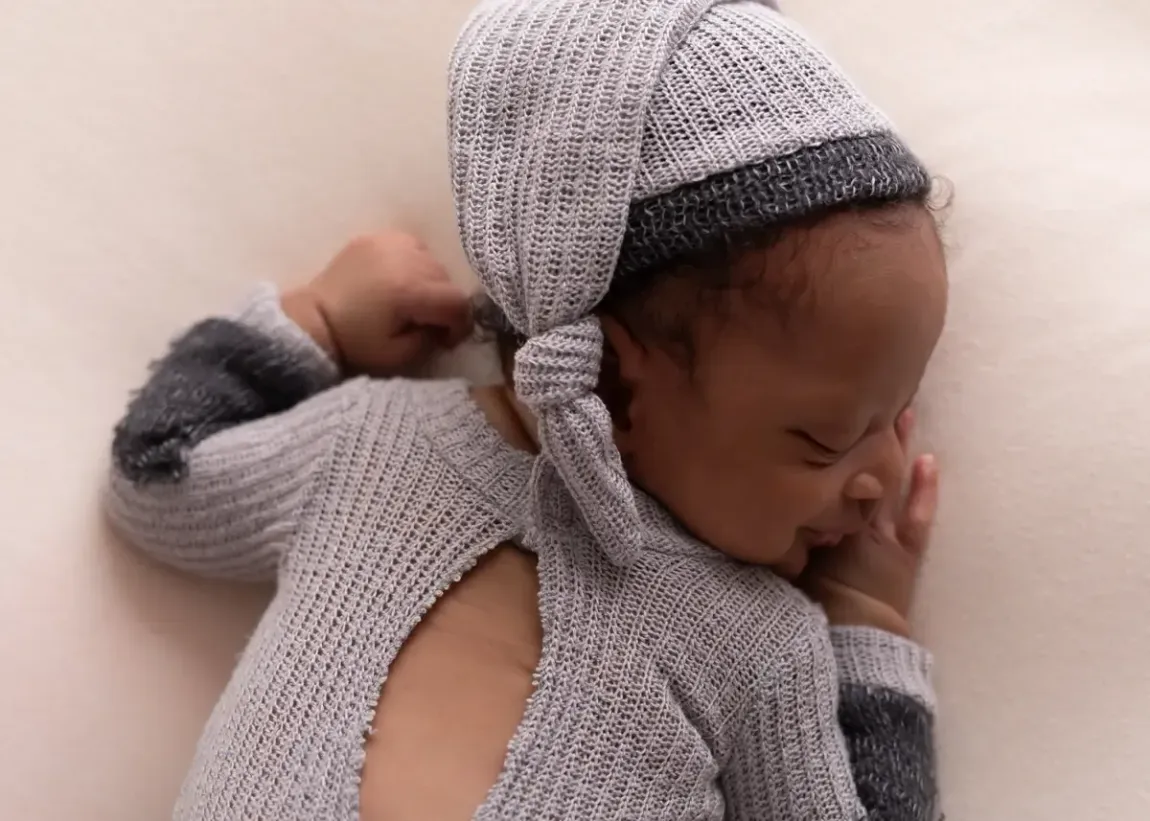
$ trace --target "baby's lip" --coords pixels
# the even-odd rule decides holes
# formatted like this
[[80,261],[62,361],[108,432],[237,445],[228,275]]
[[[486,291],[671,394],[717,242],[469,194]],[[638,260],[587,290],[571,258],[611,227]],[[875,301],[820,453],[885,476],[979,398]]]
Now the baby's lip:
[[835,528],[831,529],[811,528],[804,528],[804,535],[810,547],[834,547],[857,532],[857,528]]
[[834,531],[824,531],[808,529],[806,534],[808,543],[813,547],[830,547],[837,546],[845,538],[846,534],[842,532]]

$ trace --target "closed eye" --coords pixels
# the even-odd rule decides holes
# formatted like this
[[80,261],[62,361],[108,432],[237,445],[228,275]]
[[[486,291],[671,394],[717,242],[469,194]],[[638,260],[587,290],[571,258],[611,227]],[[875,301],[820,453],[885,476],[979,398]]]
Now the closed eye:
[[830,462],[834,461],[842,457],[847,452],[830,446],[821,441],[806,431],[799,429],[790,429],[786,432],[807,444],[819,454],[825,461]]

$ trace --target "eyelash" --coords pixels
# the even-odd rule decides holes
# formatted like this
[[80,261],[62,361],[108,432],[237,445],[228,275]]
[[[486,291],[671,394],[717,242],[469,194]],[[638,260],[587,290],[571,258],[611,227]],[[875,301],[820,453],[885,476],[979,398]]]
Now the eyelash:
[[814,460],[810,459],[806,460],[808,464],[814,467],[829,467],[835,464],[844,457],[848,451],[838,451],[827,446],[809,434],[804,431],[796,431],[811,447],[818,451],[823,458],[819,460]]
[[[808,433],[797,429],[795,432],[813,448],[818,451],[823,458],[819,460],[810,459],[804,460],[809,466],[817,468],[825,468],[833,466],[841,460],[854,446],[841,451],[830,448]],[[912,405],[916,396],[912,396],[900,412],[899,416]]]

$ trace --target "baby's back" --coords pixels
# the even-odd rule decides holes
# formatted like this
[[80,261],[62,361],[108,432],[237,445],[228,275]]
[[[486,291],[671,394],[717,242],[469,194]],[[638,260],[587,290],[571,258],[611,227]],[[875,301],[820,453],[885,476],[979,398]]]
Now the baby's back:
[[[534,500],[529,492],[534,457],[504,442],[463,384],[354,380],[311,397],[284,415],[225,430],[192,450],[180,488],[116,482],[114,508],[121,523],[134,524],[145,507],[177,499],[182,511],[202,484],[206,499],[243,498],[246,506],[228,514],[229,539],[218,541],[219,524],[190,542],[168,516],[138,534],[162,548],[177,538],[188,542],[181,563],[229,563],[278,574],[277,592],[206,727],[176,812],[177,819],[307,818],[353,821],[357,818],[722,818],[725,810],[724,767],[738,739],[744,704],[762,692],[757,679],[770,675],[770,654],[817,623],[801,596],[766,571],[742,566],[687,538],[655,503],[640,499],[649,538],[636,565],[617,567],[588,537],[577,512],[561,493]],[[271,508],[291,513],[275,528],[244,520]],[[222,469],[242,478],[262,464],[247,485],[219,484]]]

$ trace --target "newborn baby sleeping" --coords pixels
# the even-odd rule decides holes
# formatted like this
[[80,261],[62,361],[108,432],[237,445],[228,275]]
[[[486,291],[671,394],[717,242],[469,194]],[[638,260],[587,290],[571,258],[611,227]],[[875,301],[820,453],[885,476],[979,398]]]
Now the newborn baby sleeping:
[[207,726],[174,814],[178,819],[928,819],[935,811],[929,654],[909,639],[908,608],[935,507],[938,474],[931,457],[908,458],[912,401],[943,325],[947,286],[927,172],[841,71],[774,9],[759,2],[507,0],[483,4],[462,34],[451,65],[451,165],[463,244],[486,292],[479,322],[497,335],[508,383],[479,390],[454,381],[410,381],[400,376],[437,347],[458,345],[471,331],[470,302],[416,240],[394,233],[354,241],[312,282],[282,293],[265,286],[235,315],[198,322],[159,360],[116,431],[109,514],[126,538],[163,561],[202,575],[276,581],[276,592]]

